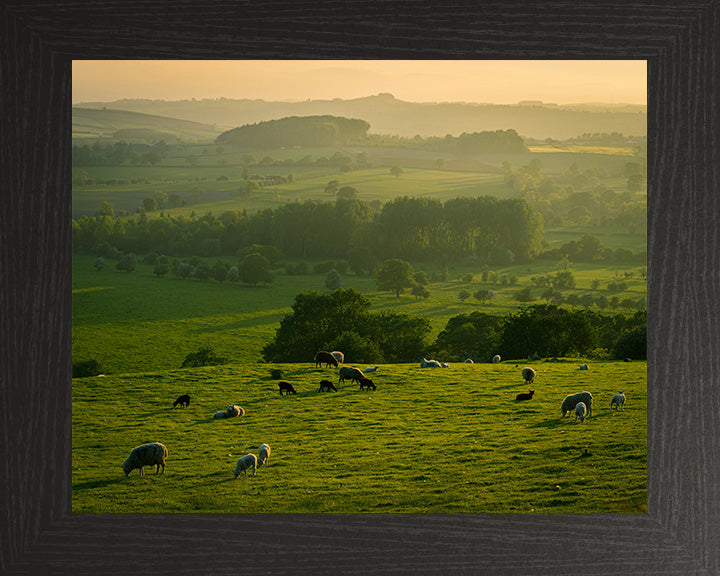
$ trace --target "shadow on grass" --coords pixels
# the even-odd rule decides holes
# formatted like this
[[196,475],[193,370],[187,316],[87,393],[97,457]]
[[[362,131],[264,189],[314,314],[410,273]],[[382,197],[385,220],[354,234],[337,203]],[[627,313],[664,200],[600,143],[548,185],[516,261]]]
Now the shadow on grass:
[[121,483],[127,480],[123,475],[120,477],[111,479],[99,480],[95,480],[77,483],[73,483],[72,488],[72,492],[80,491],[88,489],[102,488],[108,486]]

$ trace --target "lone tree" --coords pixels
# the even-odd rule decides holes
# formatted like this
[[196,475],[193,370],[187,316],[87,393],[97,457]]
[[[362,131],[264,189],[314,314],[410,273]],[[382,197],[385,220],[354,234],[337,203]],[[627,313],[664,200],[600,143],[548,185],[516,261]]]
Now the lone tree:
[[395,291],[397,298],[406,288],[410,288],[415,284],[413,267],[407,262],[399,259],[390,259],[385,261],[376,276],[377,285],[379,290],[384,290]]
[[396,177],[397,180],[404,171],[403,168],[397,165],[395,165],[390,168],[390,173]]
[[273,277],[270,271],[270,263],[267,258],[257,253],[246,255],[239,269],[239,275],[242,282],[254,285],[260,282],[267,284],[272,281]]

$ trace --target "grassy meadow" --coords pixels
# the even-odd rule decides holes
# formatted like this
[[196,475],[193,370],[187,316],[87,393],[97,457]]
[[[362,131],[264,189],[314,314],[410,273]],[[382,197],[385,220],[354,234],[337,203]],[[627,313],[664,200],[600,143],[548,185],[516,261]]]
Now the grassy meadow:
[[[646,512],[646,363],[593,362],[588,371],[579,371],[577,359],[552,363],[455,364],[446,369],[420,369],[418,364],[382,365],[372,377],[378,390],[367,392],[346,381],[334,392],[317,392],[321,378],[337,382],[336,368],[315,368],[313,363],[284,365],[240,364],[76,379],[73,384],[73,512]],[[152,441],[163,442],[169,449],[165,475],[156,475],[150,467],[141,478],[135,469],[127,479],[120,466],[133,446]],[[564,395],[587,389],[594,397],[593,415],[581,423],[572,417],[561,418],[559,407]],[[269,466],[259,468],[255,477],[233,476],[236,460],[247,453],[255,453],[262,442],[272,446]],[[528,391],[519,371],[526,365],[535,367],[534,399],[516,403],[515,394]],[[283,378],[293,383],[298,395],[280,396],[269,369],[282,369]],[[246,409],[244,417],[214,421],[211,414],[235,403]],[[624,390],[628,401],[623,413],[609,409],[610,398],[617,390]],[[173,400],[187,392],[192,398],[189,408],[172,408]]]
[[[452,364],[448,369],[420,369],[418,363],[382,365],[373,377],[378,389],[367,393],[346,381],[337,392],[318,393],[321,378],[337,382],[337,369],[315,369],[310,350],[307,364],[262,364],[261,349],[271,340],[298,293],[315,290],[326,293],[325,274],[286,275],[284,259],[268,286],[154,276],[152,266],[140,263],[132,273],[117,271],[113,259],[102,272],[94,269],[95,255],[73,254],[73,360],[98,359],[105,368],[105,376],[73,379],[72,507],[80,512],[646,512],[647,395],[646,364],[566,358],[551,362],[508,359],[501,363]],[[548,176],[559,175],[574,163],[581,169],[596,167],[607,172],[601,183],[625,191],[624,165],[633,160],[632,151],[625,148],[538,146],[528,154],[459,157],[388,146],[250,151],[209,143],[174,146],[157,165],[83,166],[93,184],[73,186],[73,218],[94,215],[104,201],[131,213],[158,190],[194,201],[163,212],[174,215],[242,209],[252,212],[299,200],[333,200],[324,190],[330,179],[357,189],[359,199],[376,207],[398,196],[428,196],[442,201],[460,196],[511,196],[500,165],[507,160],[515,169],[539,157]],[[427,298],[378,291],[374,278],[343,273],[342,288],[355,288],[371,300],[371,311],[389,310],[430,319],[429,345],[454,315],[476,311],[502,315],[518,311],[517,292],[531,285],[531,277],[559,271],[560,261],[537,259],[529,263],[491,268],[500,277],[515,277],[515,285],[481,281],[482,264],[447,265],[447,281],[431,280],[445,270],[438,264],[411,263],[431,277]],[[562,293],[639,300],[647,295],[639,263],[571,263],[577,286]],[[550,249],[593,233],[608,247],[645,251],[646,233],[594,225],[577,226],[566,223],[545,227],[545,242]],[[121,465],[133,446],[152,441],[162,442],[170,449],[165,475],[123,476]],[[259,162],[266,155],[287,164],[247,166],[249,174],[294,176],[293,181],[259,188],[246,197],[237,192],[243,186],[244,156],[251,151]],[[559,405],[566,394],[588,390],[595,398],[594,414],[583,423],[560,417]],[[305,155],[330,158],[336,151],[352,157],[363,152],[372,166],[340,174],[337,167],[298,164]],[[260,468],[255,477],[232,478],[237,459],[266,442],[272,447],[269,466]],[[228,363],[213,367],[181,369],[185,356],[207,346]],[[537,370],[534,399],[518,403],[514,396],[528,389],[519,372],[527,364]],[[124,126],[121,114],[116,125],[102,126],[88,113],[81,127],[86,138]],[[281,397],[269,370],[278,368],[299,392],[296,396]],[[213,421],[211,415],[235,403],[246,410],[244,417]],[[460,300],[460,291],[494,290],[492,301]],[[625,412],[610,411],[610,397],[622,389],[628,398]],[[173,400],[186,392],[193,398],[189,408],[171,408]],[[620,278],[627,285],[620,293],[607,286]],[[201,137],[202,126],[187,125],[184,129]],[[392,164],[404,168],[398,179],[390,174]],[[545,303],[536,287],[532,304]],[[173,127],[157,120],[156,131]],[[604,311],[632,314],[632,308]],[[589,371],[577,369],[588,360]]]

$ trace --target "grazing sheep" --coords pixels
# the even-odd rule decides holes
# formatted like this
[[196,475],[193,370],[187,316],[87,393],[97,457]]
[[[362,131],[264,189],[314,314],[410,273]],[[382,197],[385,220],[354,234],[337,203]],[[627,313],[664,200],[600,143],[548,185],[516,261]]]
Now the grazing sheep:
[[581,422],[583,422],[585,418],[587,413],[587,409],[586,405],[582,402],[579,402],[575,407],[575,420],[576,422],[579,416]]
[[344,353],[343,353],[339,351],[334,351],[330,353],[336,358],[337,362],[341,364],[344,363]]
[[583,402],[586,406],[588,412],[588,416],[592,416],[592,405],[593,399],[592,394],[586,391],[566,396],[561,405],[562,418],[569,413],[579,402]]
[[526,367],[522,369],[522,376],[525,381],[529,384],[533,383],[534,379],[536,375],[535,371],[532,368]]
[[290,395],[288,394],[292,393],[296,395],[297,393],[293,386],[289,382],[283,381],[278,382],[279,390],[280,395],[283,395],[283,391],[287,392],[286,393],[285,395]]
[[339,382],[344,382],[344,380],[353,380],[359,382],[364,376],[362,372],[358,369],[353,367],[347,366],[342,366],[339,371]]
[[519,393],[516,397],[516,401],[521,401],[528,400],[532,399],[532,398],[534,394],[534,390],[529,390],[529,393]]
[[377,365],[373,367],[368,367],[363,370],[366,373],[372,372],[376,372],[378,370],[378,366]]
[[320,366],[321,368],[323,363],[328,367],[331,365],[338,368],[338,361],[334,355],[328,352],[324,351],[320,351],[316,353],[314,358],[316,367]]
[[614,405],[618,411],[624,408],[625,398],[624,391],[620,391],[612,397],[610,404],[612,410]]
[[165,471],[165,460],[168,455],[168,450],[165,445],[158,442],[153,442],[138,446],[132,449],[128,457],[123,464],[122,468],[127,478],[132,470],[139,468],[139,475],[143,477],[143,467],[156,465],[156,475],[162,465],[162,475]]
[[372,380],[367,378],[361,378],[359,381],[360,386],[360,390],[368,389],[367,390],[369,391],[371,387],[373,389],[371,390],[376,390],[376,386]]
[[420,359],[420,367],[422,368],[433,367],[442,367],[441,363],[439,361],[435,360],[428,360],[424,357]]
[[245,472],[244,473],[247,478],[247,469],[252,468],[254,477],[256,475],[257,463],[257,457],[253,454],[248,454],[242,457],[237,461],[236,468],[233,475],[237,478],[241,472]]
[[464,360],[464,364],[465,363],[473,364],[475,362],[470,358],[468,358]]
[[183,408],[190,405],[190,397],[187,393],[183,395],[179,396],[173,404],[173,408],[175,407],[179,404]]
[[269,458],[271,451],[271,447],[267,444],[263,443],[259,448],[259,455],[257,461],[257,466],[258,468],[263,465],[269,465]]
[[337,391],[337,389],[335,385],[331,382],[327,380],[322,380],[321,379],[320,384],[319,392],[332,389],[332,390]]
[[589,370],[589,368],[587,364],[582,364],[579,366],[579,370]]
[[495,364],[497,364],[501,362],[501,358],[500,355],[494,355],[492,359],[492,363]]

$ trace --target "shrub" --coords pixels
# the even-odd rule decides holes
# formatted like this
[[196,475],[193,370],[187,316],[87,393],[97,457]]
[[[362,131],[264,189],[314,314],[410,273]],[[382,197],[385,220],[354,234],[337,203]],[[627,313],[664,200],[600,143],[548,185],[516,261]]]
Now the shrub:
[[102,363],[96,359],[92,358],[84,361],[73,361],[72,366],[72,377],[75,378],[90,377],[99,375],[107,372],[107,371]]
[[210,366],[223,364],[227,362],[228,359],[217,356],[211,347],[204,347],[197,351],[198,352],[188,354],[182,364],[180,368],[195,367]]

